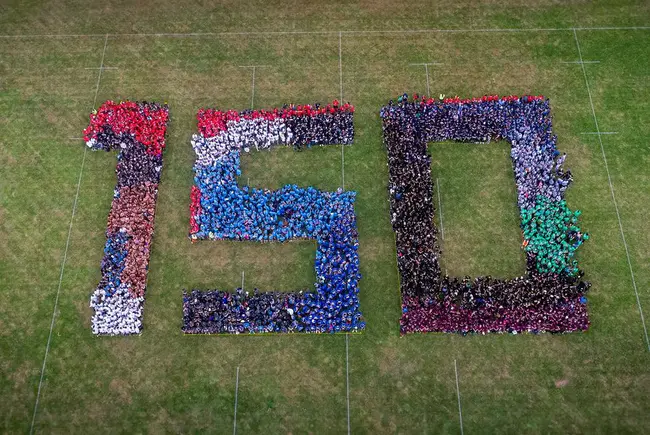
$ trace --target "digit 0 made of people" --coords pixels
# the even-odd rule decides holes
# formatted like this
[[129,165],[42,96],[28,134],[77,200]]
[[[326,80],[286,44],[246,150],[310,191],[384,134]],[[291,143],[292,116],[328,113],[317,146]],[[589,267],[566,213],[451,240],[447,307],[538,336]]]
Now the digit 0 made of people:
[[[381,109],[384,142],[388,155],[391,224],[395,233],[402,305],[400,332],[452,332],[467,333],[570,332],[589,328],[585,295],[590,286],[574,258],[576,250],[589,236],[578,228],[579,211],[570,211],[563,196],[573,177],[565,169],[552,130],[549,101],[539,96],[484,97],[465,100],[402,96]],[[353,106],[336,101],[328,105],[285,106],[281,109],[237,112],[203,108],[197,112],[198,131],[190,140],[195,153],[194,184],[190,193],[190,241],[221,240],[284,243],[294,239],[317,240],[315,289],[308,292],[246,292],[242,289],[194,289],[183,293],[182,331],[187,334],[239,334],[303,332],[321,333],[354,332],[365,328],[358,301],[360,279],[354,191],[328,192],[288,185],[276,191],[238,186],[241,153],[268,150],[279,145],[300,149],[318,145],[351,145],[354,139]],[[141,333],[149,255],[152,248],[155,209],[169,112],[167,106],[153,103],[108,101],[90,116],[90,125],[83,133],[90,149],[118,150],[117,183],[109,216],[99,284],[91,296],[92,332],[98,335],[125,335]],[[507,280],[484,277],[460,279],[441,275],[439,260],[441,253],[434,224],[433,185],[427,143],[446,140],[482,143],[500,139],[510,143],[527,265],[526,275]]]
[[[584,282],[574,256],[576,249],[589,237],[578,228],[579,211],[571,212],[564,199],[564,194],[572,179],[571,173],[563,169],[564,158],[556,148],[557,137],[553,135],[549,101],[541,96],[506,97],[490,96],[462,100],[458,98],[440,100],[403,96],[381,109],[384,143],[388,153],[391,223],[396,236],[397,260],[400,275],[402,303],[401,333],[424,332],[492,333],[545,332],[567,332],[587,329],[589,325],[585,295],[591,284]],[[427,153],[427,142],[448,141],[487,143],[494,140],[506,140],[511,146],[511,156],[517,189],[524,249],[526,254],[527,270],[524,276],[506,280],[483,277],[459,279],[441,275],[439,261],[441,253],[434,223],[433,186],[431,174],[431,158]]]

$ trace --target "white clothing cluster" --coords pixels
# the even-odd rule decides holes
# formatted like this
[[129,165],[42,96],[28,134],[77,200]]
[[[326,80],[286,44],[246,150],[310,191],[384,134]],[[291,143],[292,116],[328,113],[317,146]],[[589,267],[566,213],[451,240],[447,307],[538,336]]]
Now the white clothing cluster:
[[112,295],[106,295],[104,288],[97,288],[91,296],[90,307],[94,309],[94,314],[91,320],[93,334],[98,335],[122,335],[137,334],[141,333],[142,327],[142,315],[143,311],[144,297],[138,297],[134,298],[130,293],[127,285],[123,284],[116,288]]
[[195,164],[208,166],[218,161],[224,156],[236,149],[267,149],[277,145],[289,145],[294,135],[282,117],[270,120],[262,118],[255,119],[243,119],[227,122],[227,129],[212,137],[207,138],[199,134],[194,134],[191,143],[197,157]]

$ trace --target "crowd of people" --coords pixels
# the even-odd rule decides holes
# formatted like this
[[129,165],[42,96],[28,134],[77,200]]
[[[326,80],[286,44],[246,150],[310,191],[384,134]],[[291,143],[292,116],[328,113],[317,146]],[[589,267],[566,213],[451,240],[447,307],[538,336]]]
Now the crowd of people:
[[92,321],[92,332],[98,335],[118,335],[139,334],[142,329],[142,316],[151,244],[154,230],[154,220],[158,188],[163,163],[162,156],[165,145],[165,136],[169,115],[167,106],[154,103],[125,101],[118,103],[108,101],[90,115],[90,125],[84,131],[84,138],[90,149],[107,151],[118,149],[118,162],[116,168],[117,180],[106,231],[107,239],[101,264],[102,277],[90,300],[90,305],[94,310]]
[[[574,258],[576,250],[590,237],[579,228],[580,211],[570,211],[563,196],[573,177],[563,166],[566,156],[557,151],[548,100],[538,96],[485,97],[468,100],[401,96],[380,110],[388,158],[391,223],[395,232],[402,297],[401,333],[433,331],[456,332],[565,332],[589,328],[585,295],[589,288]],[[199,133],[191,139],[196,156],[194,185],[190,197],[190,239],[286,242],[295,239],[316,239],[316,280],[314,291],[286,292],[195,290],[183,294],[183,329],[184,333],[350,332],[365,328],[358,301],[359,264],[354,191],[325,192],[289,184],[276,191],[238,186],[236,177],[240,176],[240,153],[283,145],[297,148],[354,142],[353,106],[335,101],[327,105],[291,105],[269,111],[237,111],[201,110],[197,114]],[[91,298],[93,333],[100,335],[140,334],[155,211],[169,111],[165,104],[108,101],[92,113],[84,137],[90,149],[118,150],[117,180],[106,232],[107,239],[101,264],[102,277]],[[440,251],[434,223],[433,187],[427,142],[448,140],[471,142],[509,141],[527,265],[527,275],[507,280],[486,277],[458,279],[442,275],[439,264]]]
[[240,148],[245,151],[267,149],[277,145],[292,146],[297,149],[314,145],[335,144],[351,144],[354,137],[353,115],[355,107],[347,103],[341,104],[335,99],[334,102],[323,107],[318,104],[300,106],[290,105],[270,111],[260,110],[247,110],[239,112],[233,110],[223,111],[212,109],[200,109],[197,115],[199,134],[192,137],[193,148],[197,156],[195,164],[209,165],[220,157]]
[[190,211],[190,239],[201,239],[270,242],[285,242],[300,238],[317,240],[317,248],[315,264],[317,279],[314,290],[291,293],[279,292],[247,292],[240,288],[230,292],[215,290],[185,292],[183,299],[183,332],[188,333],[240,333],[303,332],[326,333],[357,331],[365,327],[359,308],[358,293],[359,270],[358,243],[354,205],[356,194],[350,191],[323,192],[312,187],[300,188],[295,185],[287,185],[276,191],[238,186],[237,181],[240,172],[240,153],[282,145],[295,147],[353,143],[353,106],[336,101],[326,106],[289,106],[271,111],[223,112],[211,109],[198,111],[199,134],[193,137],[192,144],[197,157],[195,164],[195,185],[192,189]]
[[[388,153],[391,222],[396,235],[398,268],[400,273],[403,310],[401,333],[433,331],[454,332],[563,332],[587,329],[589,325],[584,295],[590,286],[585,282],[574,258],[575,251],[589,236],[578,227],[579,212],[571,212],[564,200],[564,192],[572,180],[572,174],[562,168],[565,158],[556,148],[557,138],[553,135],[549,101],[540,96],[506,97],[488,96],[466,100],[457,98],[436,100],[430,98],[404,95],[381,109],[385,145]],[[524,248],[527,259],[527,275],[509,280],[502,280],[489,277],[456,279],[441,275],[439,263],[440,251],[433,219],[434,213],[431,159],[427,152],[427,142],[447,140],[482,143],[504,139],[511,144],[511,155],[517,188]]]

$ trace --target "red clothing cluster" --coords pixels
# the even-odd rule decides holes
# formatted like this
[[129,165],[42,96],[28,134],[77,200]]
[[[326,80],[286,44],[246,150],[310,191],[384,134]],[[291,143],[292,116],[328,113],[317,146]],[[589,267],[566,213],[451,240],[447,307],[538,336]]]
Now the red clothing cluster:
[[403,315],[400,320],[401,330],[405,332],[440,332],[477,333],[481,334],[494,333],[524,332],[529,331],[534,333],[545,332],[560,333],[587,330],[589,325],[586,305],[581,302],[579,296],[574,297],[561,304],[533,308],[523,307],[516,307],[508,308],[496,305],[487,305],[477,308],[465,308],[446,299],[439,301],[432,298],[423,302],[420,298],[405,296],[403,300]]
[[139,104],[135,102],[127,101],[118,103],[108,100],[98,110],[90,115],[90,124],[84,131],[84,138],[86,142],[97,138],[98,134],[105,132],[106,126],[110,127],[113,133],[118,136],[125,133],[134,136],[137,141],[144,145],[148,153],[152,155],[161,155],[165,146],[165,141],[164,137],[168,120],[168,110],[155,105]]
[[126,186],[119,189],[119,196],[114,198],[108,219],[107,234],[112,235],[124,229],[128,235],[126,261],[120,278],[122,283],[129,285],[129,290],[133,297],[139,297],[144,296],[146,285],[150,248],[154,230],[154,219],[158,184],[146,182],[144,184],[132,186]]
[[201,192],[199,188],[194,184],[191,189],[190,200],[191,198],[190,209],[190,234],[196,234],[199,230],[199,226],[196,220],[196,216],[199,216],[201,212]]
[[92,321],[92,332],[97,335],[120,335],[139,334],[142,329],[142,316],[151,246],[154,230],[154,220],[159,181],[162,170],[166,128],[169,117],[167,106],[149,102],[119,102],[108,101],[90,115],[90,124],[84,131],[87,146],[94,150],[119,150],[116,169],[117,183],[108,218],[106,233],[107,239],[101,264],[102,277],[92,296],[90,305],[94,310]]
[[198,125],[200,133],[205,137],[213,137],[227,129],[227,122],[232,121],[239,121],[242,119],[262,119],[271,120],[279,118],[286,118],[294,116],[315,116],[328,113],[333,114],[337,112],[354,112],[354,106],[348,103],[342,104],[336,99],[330,104],[323,106],[301,105],[290,105],[280,109],[276,108],[272,110],[252,110],[243,112],[239,112],[234,110],[222,111],[214,109],[200,109],[197,114]]

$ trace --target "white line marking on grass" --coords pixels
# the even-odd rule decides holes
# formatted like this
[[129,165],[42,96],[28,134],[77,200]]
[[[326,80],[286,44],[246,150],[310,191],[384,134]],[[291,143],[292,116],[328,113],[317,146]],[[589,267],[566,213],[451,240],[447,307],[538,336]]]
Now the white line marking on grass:
[[[356,34],[364,34],[393,33],[397,34],[432,33],[509,33],[532,32],[553,32],[570,31],[574,29],[571,27],[567,28],[478,28],[474,29],[470,28],[450,29],[413,29],[379,30],[357,30],[343,31],[343,33]],[[578,30],[650,30],[650,26],[635,26],[631,27],[592,27],[578,28]]]
[[[602,139],[599,128],[589,84],[585,68],[583,63],[582,70],[586,86],[588,92],[589,100],[599,142],[607,175],[611,195],[615,208],[620,232],[625,249],[629,269],[638,307],[643,328],[648,351],[650,351],[650,342],[639,296],[636,282],[631,262],[628,244],[627,244],[617,203],[609,169]],[[582,59],[581,49],[575,28],[573,32],[580,60]]]
[[80,187],[86,155],[87,146],[85,147],[78,179],[75,197],[70,220],[69,229],[60,272],[60,276],[54,306],[45,353],[43,360],[35,405],[33,412],[33,416],[30,429],[30,434],[34,434],[34,427],[40,396],[46,365],[47,357],[49,352],[56,315],[61,287],[67,256],[70,240],[73,222],[76,211]]
[[443,215],[441,201],[440,189],[440,185],[439,178],[436,179],[437,192],[439,207],[440,224],[441,228],[441,237],[444,242],[445,237],[444,236],[444,232]]
[[564,61],[560,63],[567,64],[577,64],[581,65],[588,64],[598,64],[601,62],[599,61]]
[[116,67],[109,67],[103,66],[105,67],[87,67],[83,69],[88,70],[95,70],[99,69],[106,70],[116,70],[120,68]]
[[345,162],[344,149],[345,144],[342,144],[341,147],[341,157],[342,177],[342,190],[345,190],[345,183],[344,166]]
[[427,96],[431,97],[430,90],[429,75],[428,70],[428,66],[426,63],[425,65],[426,83]]
[[[342,32],[339,31],[339,65],[340,87],[340,104],[343,104],[343,83],[342,60]],[[344,150],[345,145],[341,143],[341,159],[342,177],[342,181],[341,186],[342,190],[345,190],[345,185],[344,164],[344,160],[345,148]]]
[[93,103],[93,109],[97,108],[96,107],[96,104],[100,82],[104,68],[103,61],[104,63],[105,54],[108,40],[109,36],[107,33],[105,37],[105,42],[103,50],[102,55],[99,71],[98,78],[96,85],[96,89],[94,98]]
[[346,389],[347,411],[347,431],[348,435],[350,435],[351,431],[350,424],[350,407],[349,384],[349,333],[346,333]]
[[80,140],[84,140],[84,138],[82,137],[71,137],[67,139],[77,141]]
[[[587,31],[630,30],[628,31],[650,30],[650,26],[638,26],[604,27],[537,28],[507,28],[447,29],[413,29],[379,30],[344,30],[339,32],[346,34],[370,34],[385,33],[392,34],[429,33],[488,33],[549,32],[556,32],[578,30]],[[278,35],[329,35],[338,33],[338,31],[272,31],[270,32],[199,32],[177,33],[130,33],[108,34],[111,37],[200,37],[223,36],[255,36]],[[103,37],[107,34],[14,34],[15,35],[0,35],[0,38],[69,38],[92,37]]]
[[[47,360],[51,343],[51,340],[57,312],[60,293],[67,257],[70,241],[74,218],[76,213],[81,181],[82,179],[86,155],[88,147],[84,147],[84,151],[75,194],[66,243],[63,259],[61,265],[60,274],[49,332],[40,376],[30,429],[30,434],[34,434],[34,426],[37,413]],[[102,69],[100,67],[93,103],[93,108],[95,110],[98,91],[102,73]],[[100,66],[103,65],[108,39],[108,35],[106,35],[101,60]]]
[[255,87],[255,77],[256,67],[253,66],[252,71],[252,88],[251,105],[251,109],[253,109],[254,105]]
[[258,68],[268,66],[266,65],[244,65],[239,67],[244,68],[251,68],[252,70],[252,85],[251,108],[252,110],[254,107],[255,87],[255,81],[256,69]]
[[583,132],[582,135],[609,135],[618,134],[618,132]]
[[239,365],[236,370],[236,380],[235,401],[234,407],[233,428],[233,435],[236,435],[237,427],[237,414],[238,398],[238,394],[239,372]]
[[243,292],[244,290],[244,271],[242,271],[241,276],[241,288]]
[[425,68],[426,80],[426,95],[430,97],[431,96],[430,91],[430,85],[429,74],[428,69],[429,65],[443,65],[442,63],[434,62],[430,62],[426,63],[413,63],[409,65],[414,66],[424,66]]
[[343,102],[343,83],[342,62],[342,32],[339,31],[339,64],[340,86],[340,97],[341,105]]
[[459,379],[456,359],[454,359],[455,376],[456,380],[456,388],[458,403],[459,416],[460,428],[461,435],[464,435],[462,414],[461,399],[459,387]]

